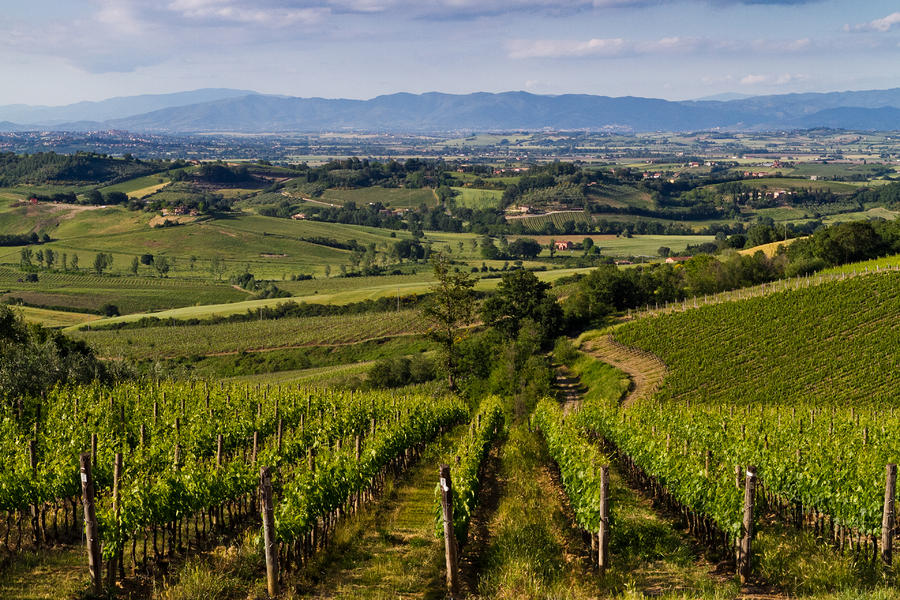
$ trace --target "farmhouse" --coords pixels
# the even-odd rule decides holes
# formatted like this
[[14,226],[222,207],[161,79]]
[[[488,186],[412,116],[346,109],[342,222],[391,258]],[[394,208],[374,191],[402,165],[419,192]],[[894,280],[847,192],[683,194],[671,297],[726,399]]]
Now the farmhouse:
[[292,220],[303,220],[307,219],[305,213],[300,213],[292,215]]
[[669,264],[678,263],[684,262],[690,259],[692,257],[686,256],[679,256],[675,257],[670,257],[666,258],[665,263]]
[[572,241],[556,241],[554,244],[556,250],[569,250],[575,247]]

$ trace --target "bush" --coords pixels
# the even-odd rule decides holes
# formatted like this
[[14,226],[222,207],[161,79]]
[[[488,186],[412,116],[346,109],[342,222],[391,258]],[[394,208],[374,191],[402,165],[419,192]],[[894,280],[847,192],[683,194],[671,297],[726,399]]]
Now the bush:
[[106,303],[99,308],[100,313],[107,317],[119,316],[120,314],[119,308],[115,305],[110,303]]
[[555,361],[561,364],[570,365],[577,359],[579,355],[577,350],[569,338],[563,337],[559,337],[556,342],[554,347],[553,354]]

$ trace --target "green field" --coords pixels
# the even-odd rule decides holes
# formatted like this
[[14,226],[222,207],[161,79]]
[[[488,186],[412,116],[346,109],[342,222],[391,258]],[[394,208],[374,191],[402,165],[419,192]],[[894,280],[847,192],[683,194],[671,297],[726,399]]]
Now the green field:
[[365,206],[369,204],[379,202],[385,206],[395,209],[417,207],[422,203],[432,207],[437,201],[433,191],[429,188],[412,189],[398,188],[386,188],[375,186],[366,188],[342,190],[332,189],[326,190],[319,199],[324,202],[342,204],[349,202],[355,202],[357,206]]
[[368,340],[424,333],[426,326],[418,310],[404,310],[377,314],[341,315],[188,326],[158,326],[134,329],[71,332],[73,337],[84,340],[102,356],[108,358],[151,359],[234,353],[319,345],[330,346],[350,344]]
[[137,178],[128,181],[99,188],[100,191],[104,193],[115,191],[123,192],[134,198],[141,198],[169,183],[171,179],[168,174],[160,173]]
[[473,209],[498,208],[501,204],[503,192],[498,190],[479,189],[466,187],[454,187],[453,190],[459,194],[454,197],[454,201],[457,205]]
[[780,189],[789,190],[793,189],[808,190],[827,190],[837,194],[849,194],[855,191],[860,186],[852,183],[818,180],[814,181],[809,179],[793,178],[759,178],[757,179],[747,179],[740,182],[745,186],[757,189],[764,189],[776,190]]
[[26,322],[40,324],[45,327],[54,328],[59,328],[79,325],[91,322],[98,319],[100,316],[88,314],[36,308],[24,306],[19,306],[14,309],[20,313]]
[[[561,241],[571,241],[575,243],[582,243],[585,238],[591,238],[600,249],[603,255],[619,257],[632,256],[641,256],[654,257],[658,256],[658,249],[662,246],[668,247],[676,255],[682,252],[689,245],[694,245],[714,241],[714,236],[696,235],[685,236],[679,235],[635,235],[629,238],[609,235],[560,234],[551,236],[546,235],[530,236],[512,236],[534,239],[544,246],[549,245],[550,240]],[[583,254],[583,250],[560,250],[555,252],[555,256],[579,256]],[[541,256],[549,256],[549,251],[545,249]]]
[[861,273],[877,269],[894,268],[900,267],[900,255],[894,255],[876,259],[848,264],[823,270],[821,274],[850,273]]
[[[225,316],[242,313],[262,307],[273,307],[286,301],[305,302],[313,304],[331,304],[340,305],[388,297],[402,296],[428,293],[434,282],[431,278],[427,280],[415,275],[410,281],[403,283],[398,282],[364,287],[356,289],[350,288],[330,293],[296,296],[289,299],[281,298],[243,301],[224,304],[215,304],[192,306],[156,312],[152,314],[132,314],[100,320],[97,325],[136,321],[145,316],[152,316],[163,319],[167,318],[184,319],[196,318],[201,319],[216,315]],[[592,268],[569,268],[534,273],[540,280],[550,282],[569,275],[588,272]],[[501,280],[497,278],[485,278],[477,281],[475,289],[483,291],[495,289]],[[355,277],[348,281],[356,281]],[[382,278],[372,278],[376,281]]]
[[63,307],[73,311],[98,310],[102,304],[115,304],[122,313],[153,311],[200,304],[229,302],[244,300],[250,295],[225,284],[217,284],[208,281],[167,278],[100,276],[84,272],[80,273],[41,272],[37,283],[29,283],[22,281],[24,274],[16,269],[0,266],[0,299],[19,298],[30,304],[53,307]]

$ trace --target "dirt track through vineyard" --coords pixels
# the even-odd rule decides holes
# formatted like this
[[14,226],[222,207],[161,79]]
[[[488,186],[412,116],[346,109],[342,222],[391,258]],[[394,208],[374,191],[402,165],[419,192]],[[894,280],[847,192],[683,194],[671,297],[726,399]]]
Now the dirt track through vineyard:
[[585,345],[587,352],[596,358],[613,366],[625,372],[631,378],[632,386],[622,404],[627,407],[638,400],[651,397],[661,385],[667,373],[667,368],[661,359],[651,353],[634,348],[630,348],[616,342],[610,334],[599,338],[588,341]]

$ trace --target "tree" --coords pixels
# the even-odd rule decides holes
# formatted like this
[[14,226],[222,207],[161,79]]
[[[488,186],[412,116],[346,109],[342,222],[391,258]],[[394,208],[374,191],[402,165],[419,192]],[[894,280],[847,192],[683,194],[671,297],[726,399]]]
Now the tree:
[[155,258],[154,265],[157,271],[161,277],[165,277],[169,271],[171,267],[169,260],[166,256],[159,256]]
[[131,265],[131,272],[135,275],[137,275],[139,270],[140,262],[139,258],[134,256]]
[[67,253],[62,253],[61,258],[61,264],[63,271],[67,272],[68,270],[68,257]]
[[586,257],[593,247],[594,243],[593,239],[589,237],[585,237],[583,240],[582,245],[584,252],[584,254]]
[[671,250],[670,248],[665,246],[660,246],[662,247],[659,247],[657,252],[659,256],[665,258],[670,256],[671,254]]
[[219,281],[226,270],[226,265],[224,259],[218,256],[214,256],[210,261],[210,273],[218,279]]
[[508,252],[511,256],[518,257],[525,259],[534,259],[541,253],[541,247],[539,243],[533,239],[529,238],[520,238],[508,245]]
[[555,256],[556,250],[556,240],[554,239],[550,239],[548,249],[549,247],[549,252],[551,259]]
[[39,265],[39,266],[43,267],[44,261],[44,253],[42,249],[38,249],[36,253],[35,252],[35,257]]
[[427,336],[440,345],[443,365],[447,375],[449,388],[456,391],[457,366],[458,362],[456,345],[459,340],[461,330],[472,322],[476,307],[476,300],[473,289],[476,280],[468,273],[452,270],[449,259],[443,254],[439,252],[432,255],[432,263],[437,283],[431,287],[431,300],[422,308],[423,315],[431,324]]
[[112,265],[113,259],[112,254],[106,254],[101,252],[96,255],[94,260],[93,267],[95,271],[98,275],[102,275],[104,271]]
[[56,255],[52,249],[48,248],[44,252],[44,258],[46,265],[48,269],[52,268],[53,264],[55,263]]
[[484,322],[492,326],[509,339],[517,339],[523,321],[527,319],[537,323],[542,341],[547,342],[559,332],[562,322],[562,310],[554,298],[547,296],[550,285],[541,281],[531,271],[517,270],[504,274],[495,294],[488,298],[482,306],[482,317]]
[[153,264],[154,262],[154,258],[152,254],[146,253],[141,255],[140,260],[141,264],[148,266]]
[[22,247],[20,251],[20,264],[21,268],[26,269],[32,267],[32,261],[33,252],[30,247]]
[[79,258],[77,254],[73,254],[71,262],[71,266],[74,271],[78,271],[79,265]]

